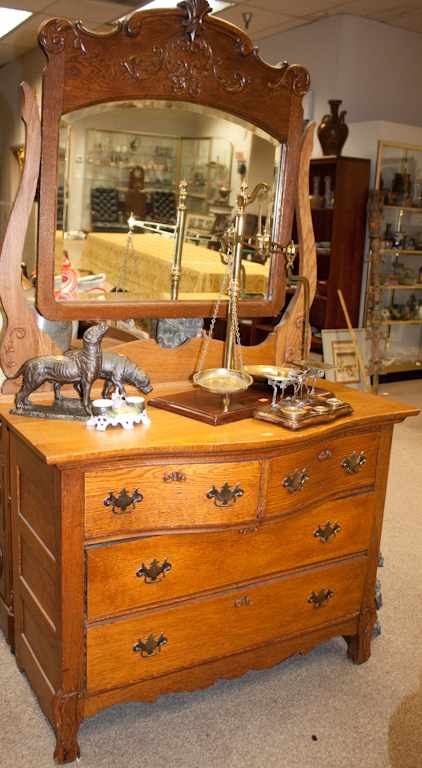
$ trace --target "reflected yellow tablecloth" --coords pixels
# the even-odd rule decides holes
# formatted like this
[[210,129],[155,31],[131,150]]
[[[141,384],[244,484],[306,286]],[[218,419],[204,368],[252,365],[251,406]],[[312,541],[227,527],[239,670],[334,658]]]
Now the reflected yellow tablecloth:
[[[174,240],[153,234],[134,234],[133,239],[134,253],[128,253],[126,270],[124,264],[127,245],[127,235],[123,233],[90,233],[87,238],[81,257],[80,268],[90,270],[95,273],[105,272],[107,284],[116,285],[144,299],[165,299],[170,297],[170,278],[173,259]],[[179,290],[184,293],[219,293],[223,276],[226,268],[221,262],[219,253],[208,249],[203,246],[185,243],[183,251],[182,274]],[[265,294],[267,290],[268,274],[268,265],[256,264],[252,262],[244,262],[246,273],[246,283],[244,287],[247,292]]]

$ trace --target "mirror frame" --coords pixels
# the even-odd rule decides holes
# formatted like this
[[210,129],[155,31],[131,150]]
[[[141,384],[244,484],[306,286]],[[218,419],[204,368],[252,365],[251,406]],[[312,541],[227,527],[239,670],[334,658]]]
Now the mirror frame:
[[[62,18],[54,18],[45,22],[40,29],[39,42],[48,60],[43,77],[42,130],[37,275],[37,308],[47,319],[120,319],[150,317],[206,317],[212,314],[214,302],[200,300],[117,302],[56,301],[53,290],[56,223],[57,181],[60,119],[62,115],[86,107],[106,102],[143,99],[174,100],[209,106],[242,119],[262,129],[281,143],[281,162],[275,206],[273,236],[283,247],[290,241],[298,172],[299,153],[303,130],[302,96],[309,90],[310,80],[307,70],[299,65],[271,66],[263,61],[247,36],[238,28],[209,14],[211,9],[206,0],[183,0],[176,9],[136,11],[118,24],[110,33],[94,33],[78,22],[74,23]],[[239,315],[244,317],[271,316],[280,312],[285,296],[285,279],[284,254],[279,252],[271,257],[267,299],[244,299],[239,304]],[[224,300],[220,314],[226,313]]]

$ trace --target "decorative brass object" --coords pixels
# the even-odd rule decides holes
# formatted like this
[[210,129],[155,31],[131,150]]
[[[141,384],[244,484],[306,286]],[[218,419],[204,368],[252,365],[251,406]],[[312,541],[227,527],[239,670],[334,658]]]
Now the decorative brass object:
[[319,453],[317,457],[319,461],[324,461],[332,457],[332,453],[331,449],[324,449]]
[[327,543],[330,539],[334,537],[341,532],[342,528],[338,522],[332,523],[328,521],[323,525],[319,525],[317,529],[314,532],[314,537],[319,538],[321,543]]
[[149,657],[155,655],[161,651],[161,647],[165,645],[168,641],[164,634],[162,632],[159,637],[156,639],[154,635],[150,634],[146,640],[139,639],[137,643],[133,647],[133,651],[136,653],[140,653],[143,658]]
[[113,514],[126,514],[135,510],[135,505],[143,501],[143,495],[136,488],[130,496],[125,487],[123,488],[117,496],[111,491],[108,497],[104,501],[104,506],[108,507],[111,506]]
[[187,479],[186,474],[182,472],[178,471],[171,471],[173,472],[165,473],[163,476],[163,481],[166,482],[179,482],[186,481]]
[[12,145],[11,150],[16,159],[18,163],[20,173],[24,172],[23,171],[25,159],[25,147],[24,143],[19,145],[13,146]]
[[238,608],[239,607],[249,607],[252,603],[251,598],[250,600],[249,596],[245,595],[235,600],[234,605],[234,607]]
[[226,481],[219,491],[214,485],[213,485],[210,491],[205,495],[210,499],[214,499],[214,502],[217,507],[227,507],[233,505],[238,497],[244,496],[244,490],[237,483],[232,489]]
[[301,470],[297,469],[293,474],[285,477],[282,484],[290,493],[294,493],[303,489],[305,481],[310,477],[306,468],[304,468]]
[[136,573],[136,577],[144,577],[144,582],[148,584],[160,581],[165,577],[165,574],[171,570],[172,564],[166,559],[160,564],[157,559],[153,559],[148,567],[144,562]]
[[334,596],[335,592],[329,588],[327,589],[323,589],[318,592],[313,591],[308,599],[308,603],[313,604],[315,608],[320,608],[327,604],[328,600],[329,600]]
[[341,461],[341,465],[344,469],[347,474],[356,474],[360,469],[366,462],[366,456],[364,450],[359,453],[353,451],[351,455],[345,458]]
[[182,272],[182,255],[186,226],[186,214],[187,182],[184,180],[179,183],[179,197],[177,211],[177,218],[175,232],[175,242],[173,260],[171,271],[171,286],[170,291],[172,300],[178,299],[180,281]]

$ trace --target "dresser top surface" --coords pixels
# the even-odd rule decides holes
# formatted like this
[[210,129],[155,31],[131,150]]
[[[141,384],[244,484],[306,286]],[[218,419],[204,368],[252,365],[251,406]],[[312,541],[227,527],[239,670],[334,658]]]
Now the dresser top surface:
[[[339,434],[346,429],[373,427],[385,422],[396,422],[418,413],[416,408],[381,397],[329,383],[329,389],[351,404],[354,411],[352,415],[327,424],[323,424],[294,432],[273,424],[253,419],[247,419],[218,426],[212,426],[202,422],[152,407],[147,410],[152,424],[135,426],[132,431],[111,427],[104,432],[88,429],[84,423],[63,421],[45,420],[10,414],[11,401],[0,403],[0,418],[19,436],[48,464],[73,464],[114,459],[125,459],[142,455],[153,455],[203,453],[243,452],[293,447],[315,437]],[[161,388],[154,391],[153,396],[188,388],[184,385]]]

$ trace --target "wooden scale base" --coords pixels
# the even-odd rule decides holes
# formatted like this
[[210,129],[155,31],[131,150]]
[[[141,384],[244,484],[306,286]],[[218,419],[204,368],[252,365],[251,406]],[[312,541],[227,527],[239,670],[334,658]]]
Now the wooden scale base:
[[327,403],[333,396],[331,392],[321,389],[316,389],[311,404],[299,414],[291,412],[281,406],[271,407],[272,395],[262,386],[255,386],[241,393],[231,395],[227,410],[223,405],[223,397],[199,388],[188,391],[176,393],[166,397],[157,397],[149,400],[148,405],[166,410],[216,426],[252,417],[272,422],[289,429],[295,430],[332,420],[353,413],[350,405],[341,401],[327,409]]

